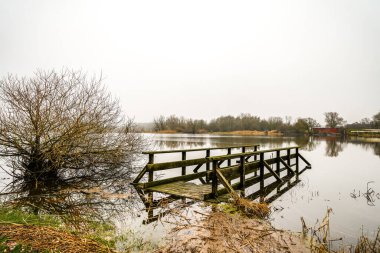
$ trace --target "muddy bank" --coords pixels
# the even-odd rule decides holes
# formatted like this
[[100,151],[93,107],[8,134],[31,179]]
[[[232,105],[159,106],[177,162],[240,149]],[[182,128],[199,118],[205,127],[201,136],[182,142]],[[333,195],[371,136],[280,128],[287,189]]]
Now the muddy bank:
[[307,246],[307,242],[299,234],[273,228],[268,221],[254,218],[249,218],[237,213],[232,215],[221,211],[216,211],[206,214],[205,212],[201,221],[197,223],[191,222],[180,224],[171,232],[167,239],[166,245],[157,251],[160,252],[252,252],[309,252],[310,250]]

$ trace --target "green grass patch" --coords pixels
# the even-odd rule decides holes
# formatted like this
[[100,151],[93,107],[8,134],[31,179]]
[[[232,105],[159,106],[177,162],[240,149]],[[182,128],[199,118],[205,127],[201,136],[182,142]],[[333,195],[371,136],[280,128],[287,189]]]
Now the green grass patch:
[[9,208],[10,207],[0,207],[0,223],[7,224],[14,224],[33,225],[48,226],[57,228],[58,227],[62,226],[62,222],[60,221],[59,217],[51,215],[45,214],[40,214],[38,215],[30,213],[27,212],[22,210]]
[[224,211],[224,213],[232,215],[238,213],[239,211],[239,210],[235,205],[228,203],[220,203],[222,204],[218,204],[218,206],[223,213]]

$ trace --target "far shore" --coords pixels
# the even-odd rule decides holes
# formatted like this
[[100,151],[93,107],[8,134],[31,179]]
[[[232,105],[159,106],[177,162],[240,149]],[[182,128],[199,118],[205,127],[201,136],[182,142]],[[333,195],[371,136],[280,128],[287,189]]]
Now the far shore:
[[[281,136],[285,135],[283,133],[276,130],[267,131],[247,130],[240,130],[242,131],[238,131],[218,132],[213,132],[201,131],[194,134],[203,134],[222,135],[228,135],[247,136]],[[173,130],[162,130],[160,131],[153,132],[149,132],[147,133],[166,134],[181,134],[181,133],[185,134],[184,132],[180,132]]]

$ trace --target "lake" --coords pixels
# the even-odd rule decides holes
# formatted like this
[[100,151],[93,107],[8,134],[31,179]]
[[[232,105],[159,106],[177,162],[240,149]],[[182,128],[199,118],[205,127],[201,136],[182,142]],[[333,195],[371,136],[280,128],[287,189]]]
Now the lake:
[[[304,218],[306,224],[310,227],[323,219],[328,208],[332,208],[333,212],[330,217],[330,227],[331,239],[343,238],[344,239],[333,243],[339,245],[355,244],[358,237],[363,234],[373,238],[380,224],[380,139],[321,137],[308,138],[304,137],[237,136],[228,136],[201,134],[194,135],[190,134],[145,134],[151,144],[151,150],[158,150],[216,147],[260,144],[260,150],[278,147],[292,146],[297,145],[301,147],[300,152],[312,165],[312,169],[308,170],[300,176],[301,182],[277,199],[271,204],[273,211],[270,219],[276,228],[297,231],[301,231],[301,224],[300,217]],[[155,162],[162,162],[181,159],[180,154],[167,154],[155,157]],[[199,153],[188,153],[188,158],[199,157]],[[221,151],[213,151],[212,155],[226,154]],[[180,169],[176,173],[169,176],[180,175]]]
[[[300,152],[313,166],[300,175],[300,182],[271,203],[272,211],[270,219],[275,228],[301,232],[301,217],[303,217],[308,227],[314,226],[324,218],[328,208],[332,208],[333,212],[330,217],[330,239],[344,238],[343,240],[335,241],[333,247],[352,244],[356,243],[357,238],[363,234],[373,238],[380,225],[380,139],[358,138],[312,137],[314,138],[298,137],[240,136],[210,135],[206,134],[144,134],[150,146],[149,150],[168,150],[198,148],[208,148],[260,144],[260,150],[300,145]],[[130,234],[138,239],[139,236],[151,241],[159,243],[172,226],[158,222],[143,226],[143,222],[147,217],[144,206],[137,195],[132,202],[126,199],[127,205],[119,215],[114,216],[114,220],[121,234]],[[155,162],[161,162],[181,160],[181,152],[172,154],[155,155]],[[185,215],[194,216],[197,211],[203,212],[209,208],[200,203],[195,203],[184,211]],[[174,169],[155,174],[162,177],[180,176],[182,169]],[[10,177],[0,169],[0,189],[10,182]],[[205,157],[205,152],[187,152],[187,159]],[[219,155],[226,154],[226,150],[212,150],[210,155]],[[189,173],[193,168],[187,168]],[[127,203],[133,203],[132,207]],[[234,153],[240,152],[236,149]],[[300,170],[304,167],[300,165]]]

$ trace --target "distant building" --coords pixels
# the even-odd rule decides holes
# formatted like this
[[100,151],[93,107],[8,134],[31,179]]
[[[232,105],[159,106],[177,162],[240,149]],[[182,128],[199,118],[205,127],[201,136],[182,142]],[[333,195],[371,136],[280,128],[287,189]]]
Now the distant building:
[[317,128],[313,128],[313,133],[316,135],[340,135],[341,133],[341,129],[339,128],[325,128],[319,127]]

